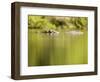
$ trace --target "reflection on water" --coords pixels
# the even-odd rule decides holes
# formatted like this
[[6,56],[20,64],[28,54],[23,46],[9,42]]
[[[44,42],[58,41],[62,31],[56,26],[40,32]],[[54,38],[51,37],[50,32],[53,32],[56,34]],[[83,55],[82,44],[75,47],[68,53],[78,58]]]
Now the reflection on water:
[[88,52],[87,47],[88,49],[87,42],[88,44],[87,37],[87,32],[85,32],[81,35],[77,34],[79,35],[75,35],[68,33],[70,34],[66,33],[60,33],[57,35],[54,34],[50,35],[52,34],[38,33],[34,33],[32,30],[28,30],[28,66],[40,66],[57,65],[65,65],[82,64],[87,64],[88,62]]

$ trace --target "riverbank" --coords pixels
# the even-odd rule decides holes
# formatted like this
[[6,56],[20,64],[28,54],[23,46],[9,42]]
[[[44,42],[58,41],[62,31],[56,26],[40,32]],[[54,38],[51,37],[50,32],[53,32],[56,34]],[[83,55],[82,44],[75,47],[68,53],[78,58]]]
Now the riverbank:
[[76,29],[72,30],[56,30],[50,29],[46,30],[36,29],[28,29],[35,33],[39,33],[50,34],[58,34],[62,33],[74,35],[80,35],[85,34],[83,33],[87,31],[85,30],[74,30]]

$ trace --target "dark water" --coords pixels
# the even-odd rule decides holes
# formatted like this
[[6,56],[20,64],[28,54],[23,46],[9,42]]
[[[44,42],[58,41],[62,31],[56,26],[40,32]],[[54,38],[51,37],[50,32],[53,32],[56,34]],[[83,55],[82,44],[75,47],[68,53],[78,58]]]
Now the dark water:
[[80,34],[74,34],[76,35],[65,33],[63,32],[55,35],[55,34],[50,35],[52,34],[38,33],[34,33],[34,31],[30,29],[28,31],[28,66],[40,66],[57,65],[65,65],[82,64],[87,64],[88,62],[88,54],[87,50],[88,46],[87,41],[88,43],[87,38],[87,32],[83,32],[85,33],[78,35]]

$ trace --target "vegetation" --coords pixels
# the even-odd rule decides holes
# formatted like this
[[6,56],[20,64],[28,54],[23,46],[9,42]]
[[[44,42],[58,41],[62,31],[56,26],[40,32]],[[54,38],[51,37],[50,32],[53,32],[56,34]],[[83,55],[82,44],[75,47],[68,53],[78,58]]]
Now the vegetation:
[[87,30],[88,21],[87,17],[68,17],[54,16],[37,16],[29,15],[28,18],[28,28],[31,29],[36,29],[47,30],[51,29],[56,30]]
[[76,17],[52,16],[37,16],[29,15],[28,18],[28,66],[45,66],[66,65],[70,65],[87,64],[88,62],[88,30],[87,32],[88,18],[86,17]]

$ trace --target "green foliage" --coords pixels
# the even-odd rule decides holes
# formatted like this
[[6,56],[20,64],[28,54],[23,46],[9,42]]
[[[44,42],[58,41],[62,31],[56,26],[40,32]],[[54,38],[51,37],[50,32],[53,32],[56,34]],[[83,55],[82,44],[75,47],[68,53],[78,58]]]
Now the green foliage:
[[73,27],[74,25],[76,29],[81,29],[79,30],[87,29],[87,27],[88,21],[86,17],[72,17],[70,20],[70,21],[73,25]]
[[67,30],[70,29],[68,30],[72,29],[85,30],[83,29],[87,30],[88,21],[87,17],[63,17],[49,16],[35,16],[29,15],[28,18],[28,28],[33,29],[45,29],[43,30],[48,29],[55,29],[53,30],[62,29]]

